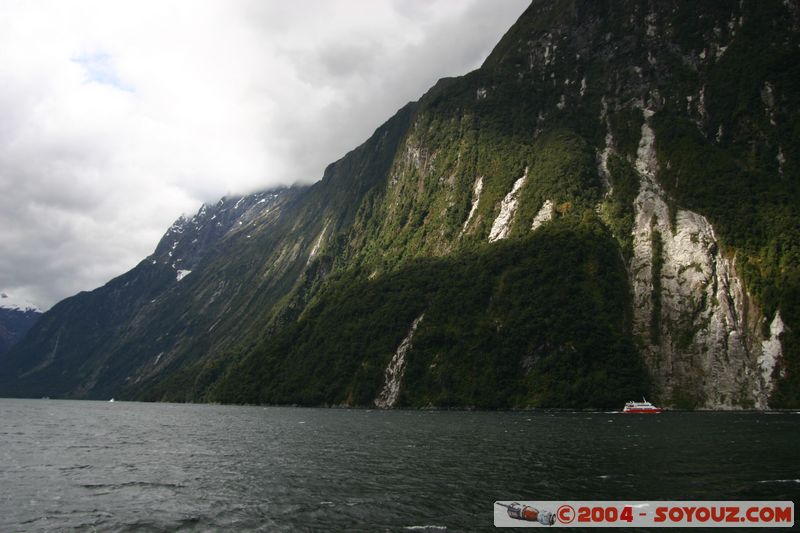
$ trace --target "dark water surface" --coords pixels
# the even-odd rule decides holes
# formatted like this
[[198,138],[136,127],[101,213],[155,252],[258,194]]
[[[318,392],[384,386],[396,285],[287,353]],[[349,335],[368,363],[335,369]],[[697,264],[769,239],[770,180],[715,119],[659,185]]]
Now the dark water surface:
[[423,530],[469,531],[491,529],[494,500],[729,499],[800,500],[800,416],[796,413],[666,413],[652,417],[596,412],[457,412],[383,411],[0,399],[0,531],[83,530],[117,531],[214,530],[416,531]]

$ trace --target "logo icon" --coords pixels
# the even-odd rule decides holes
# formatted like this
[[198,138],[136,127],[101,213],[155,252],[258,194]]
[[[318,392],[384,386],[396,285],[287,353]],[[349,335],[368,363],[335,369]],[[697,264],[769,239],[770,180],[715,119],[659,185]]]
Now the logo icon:
[[575,511],[573,507],[569,505],[561,505],[557,510],[556,514],[560,523],[567,524],[571,523],[575,518]]
[[494,502],[500,506],[506,508],[509,518],[531,522],[537,522],[543,525],[552,526],[555,522],[556,517],[552,512],[545,510],[540,510],[531,506],[521,504],[517,502],[506,504],[499,502]]

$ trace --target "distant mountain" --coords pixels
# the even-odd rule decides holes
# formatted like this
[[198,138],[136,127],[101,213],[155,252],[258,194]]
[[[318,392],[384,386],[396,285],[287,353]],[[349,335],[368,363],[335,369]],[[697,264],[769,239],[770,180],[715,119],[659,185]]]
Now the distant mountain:
[[359,147],[328,167],[318,184],[225,200],[173,225],[150,258],[104,287],[69,298],[51,309],[0,363],[0,395],[323,405],[529,407],[618,406],[645,393],[665,406],[721,408],[800,407],[800,200],[800,8],[797,1],[685,2],[536,0],[507,33],[478,71],[440,81],[417,102],[406,105]]
[[34,305],[28,302],[17,300],[11,296],[5,293],[0,293],[0,358],[17,342],[23,337],[41,315],[41,311]]

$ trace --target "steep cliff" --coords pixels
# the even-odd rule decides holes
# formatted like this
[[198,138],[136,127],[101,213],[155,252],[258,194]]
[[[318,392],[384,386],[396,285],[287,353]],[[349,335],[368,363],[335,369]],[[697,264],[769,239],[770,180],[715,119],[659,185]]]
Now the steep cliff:
[[730,406],[766,407],[772,384],[771,372],[764,372],[765,361],[761,357],[761,313],[756,309],[735,268],[735,257],[726,256],[712,226],[703,215],[674,206],[675,214],[670,213],[669,198],[657,181],[658,168],[655,150],[655,135],[648,121],[653,111],[645,110],[635,168],[640,179],[639,192],[634,202],[635,222],[633,233],[634,242],[630,270],[634,294],[635,332],[642,343],[642,349],[663,399],[679,406],[725,407]]
[[[800,352],[795,332],[800,321],[800,135],[797,128],[800,105],[800,9],[796,1],[679,3],[634,1],[535,0],[476,72],[442,81],[376,131],[366,143],[331,166],[316,185],[235,199],[173,226],[150,259],[106,287],[58,304],[0,366],[0,393],[182,400],[397,406],[476,405],[485,407],[613,405],[644,392],[668,406],[723,408],[800,406]],[[89,319],[111,303],[102,321]]]
[[363,145],[327,168],[324,178],[311,188],[294,187],[221,200],[214,206],[204,206],[191,218],[181,217],[169,229],[153,253],[131,271],[90,292],[65,299],[44,315],[25,341],[0,362],[0,395],[96,398],[152,398],[161,383],[170,380],[184,399],[192,399],[194,387],[215,380],[219,364],[226,364],[236,352],[245,351],[263,334],[295,318],[305,296],[330,269],[331,258],[321,250],[322,237],[336,234],[351,223],[359,199],[384,173],[413,108],[411,104],[397,113]]

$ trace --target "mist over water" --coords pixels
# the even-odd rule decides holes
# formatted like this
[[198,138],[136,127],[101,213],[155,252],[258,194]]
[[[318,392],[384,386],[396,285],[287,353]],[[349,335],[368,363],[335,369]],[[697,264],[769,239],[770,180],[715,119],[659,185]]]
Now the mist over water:
[[246,530],[420,530],[422,526],[450,531],[491,529],[494,500],[621,499],[751,499],[798,500],[800,485],[797,445],[800,440],[800,417],[797,413],[671,412],[651,417],[599,412],[459,412],[354,410],[0,399],[0,531],[70,530],[137,531],[241,529]]

